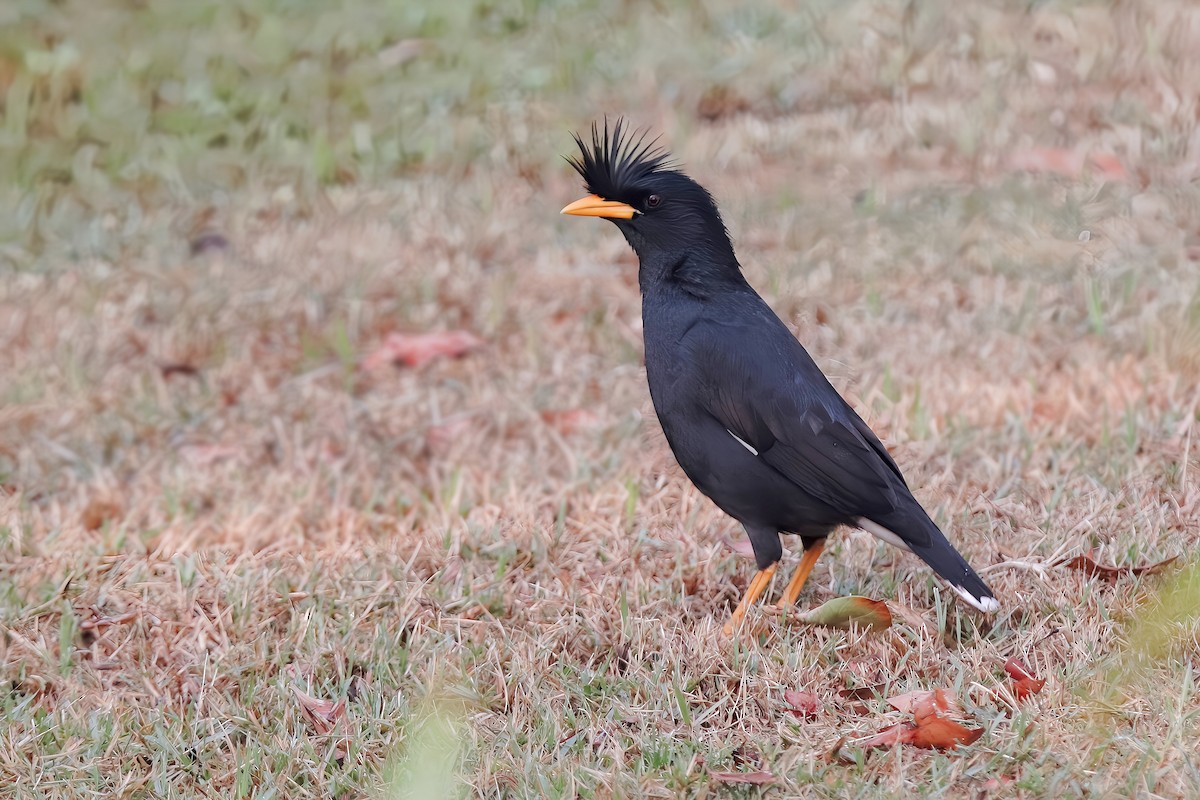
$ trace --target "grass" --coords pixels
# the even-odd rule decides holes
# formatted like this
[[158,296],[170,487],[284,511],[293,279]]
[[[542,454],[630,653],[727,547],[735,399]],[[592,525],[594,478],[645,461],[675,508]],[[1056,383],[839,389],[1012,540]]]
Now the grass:
[[[669,4],[566,2],[345,4],[21,2],[0,15],[0,388],[0,784],[26,797],[599,797],[1192,796],[1198,789],[1194,566],[1167,577],[1089,578],[1052,562],[1093,548],[1105,564],[1191,557],[1197,544],[1200,227],[1195,108],[1200,15],[1184,2],[912,5],[867,1],[760,10],[721,0],[690,9]],[[563,162],[571,130],[606,112],[651,125],[720,201],[748,274],[892,449],[919,497],[1005,600],[1001,613],[985,619],[950,601],[922,565],[854,531],[837,534],[800,601],[807,607],[850,592],[888,600],[902,615],[884,634],[803,628],[759,612],[762,633],[728,641],[719,629],[753,567],[720,544],[740,532],[679,474],[657,428],[644,386],[635,262],[609,225],[556,216],[580,189]],[[883,697],[918,688],[953,689],[985,735],[963,751],[829,751],[901,718],[880,701],[852,702],[837,690],[878,684]],[[361,363],[391,332],[467,329],[486,342],[477,352],[414,369],[363,370]],[[1015,704],[1000,665],[1015,655],[1049,682],[1040,695]],[[810,721],[783,711],[785,689],[815,691],[825,707]],[[710,773],[765,769],[777,776],[774,787],[723,787]]]

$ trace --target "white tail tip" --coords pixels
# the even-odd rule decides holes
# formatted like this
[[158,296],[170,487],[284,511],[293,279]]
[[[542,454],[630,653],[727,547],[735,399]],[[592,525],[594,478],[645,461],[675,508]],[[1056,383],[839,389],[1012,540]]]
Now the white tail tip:
[[993,613],[999,610],[1000,606],[999,602],[992,596],[976,597],[961,587],[951,584],[951,588],[962,598],[969,604],[975,608],[985,613]]

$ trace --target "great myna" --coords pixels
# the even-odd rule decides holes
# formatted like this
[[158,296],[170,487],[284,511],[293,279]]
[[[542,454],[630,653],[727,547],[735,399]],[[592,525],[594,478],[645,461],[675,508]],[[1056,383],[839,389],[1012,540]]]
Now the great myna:
[[563,208],[562,214],[603,217],[616,224],[640,260],[639,283],[642,294],[646,373],[653,404],[668,442],[682,469],[701,491],[746,528],[759,570],[725,628],[730,633],[767,587],[783,554],[779,533],[800,535],[805,553],[779,604],[787,608],[796,600],[828,536],[839,524],[861,528],[890,544],[917,554],[971,606],[988,613],[1000,607],[992,592],[953,547],[911,493],[897,465],[873,432],[834,388],[784,324],[744,278],[715,201],[707,191],[668,162],[668,154],[641,135],[628,136],[620,121],[610,130],[606,120],[603,131],[593,124],[590,148],[577,134],[580,156],[568,160],[582,177],[589,195]]

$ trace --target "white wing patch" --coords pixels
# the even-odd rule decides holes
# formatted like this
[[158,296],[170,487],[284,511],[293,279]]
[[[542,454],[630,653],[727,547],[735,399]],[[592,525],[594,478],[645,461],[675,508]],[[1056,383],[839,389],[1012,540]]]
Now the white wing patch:
[[759,451],[751,445],[731,431],[727,429],[727,432],[739,443],[752,454],[756,456],[759,456]]
[[855,525],[861,529],[870,533],[885,542],[900,549],[911,552],[911,549],[907,543],[893,531],[875,522],[864,517],[860,517],[855,520]]

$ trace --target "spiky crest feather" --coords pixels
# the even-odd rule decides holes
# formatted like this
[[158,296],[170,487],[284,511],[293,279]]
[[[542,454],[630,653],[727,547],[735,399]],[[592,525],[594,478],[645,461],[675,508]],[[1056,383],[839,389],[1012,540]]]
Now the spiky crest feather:
[[578,133],[573,135],[582,155],[566,159],[584,180],[587,191],[604,199],[623,200],[625,195],[643,179],[656,173],[672,170],[675,166],[666,150],[658,146],[658,137],[647,142],[648,130],[635,130],[629,134],[623,118],[618,118],[610,133],[608,121],[605,117],[603,134],[595,122],[592,126],[592,142],[589,149]]

